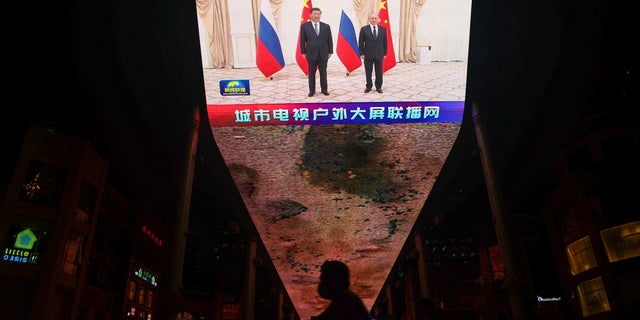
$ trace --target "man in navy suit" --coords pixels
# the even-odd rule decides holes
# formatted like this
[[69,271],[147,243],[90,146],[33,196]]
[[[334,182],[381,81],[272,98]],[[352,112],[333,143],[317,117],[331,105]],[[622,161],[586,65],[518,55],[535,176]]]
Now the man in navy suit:
[[329,95],[327,79],[327,67],[328,59],[333,55],[333,43],[330,25],[319,21],[322,13],[319,8],[315,7],[310,10],[310,21],[302,24],[300,32],[300,46],[302,56],[307,60],[309,73],[308,77],[309,89],[308,97],[314,96],[316,82],[315,77],[316,73],[316,69],[319,71],[321,91],[323,95]]
[[366,87],[364,91],[366,93],[370,92],[374,84],[372,80],[372,72],[375,66],[375,85],[377,93],[382,93],[383,76],[382,63],[387,54],[387,39],[386,30],[384,27],[378,26],[378,15],[374,13],[369,16],[369,24],[362,27],[359,34],[359,51],[364,62],[366,79]]

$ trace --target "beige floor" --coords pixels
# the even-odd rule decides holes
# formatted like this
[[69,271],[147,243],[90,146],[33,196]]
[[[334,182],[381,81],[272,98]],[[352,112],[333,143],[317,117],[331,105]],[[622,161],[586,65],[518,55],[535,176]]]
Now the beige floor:
[[[344,67],[330,60],[328,70],[329,96],[318,94],[312,97],[308,97],[308,86],[306,76],[296,64],[289,65],[274,74],[271,79],[265,77],[257,68],[237,69],[203,69],[204,75],[207,99],[207,104],[301,103],[336,102],[393,101],[464,101],[465,94],[467,62],[433,62],[429,64],[407,63],[398,63],[384,74],[383,93],[379,94],[374,91],[364,94],[365,85],[364,66],[360,67],[348,75]],[[250,80],[250,96],[220,96],[219,85],[219,80],[237,80],[246,79]],[[319,80],[317,75],[317,90],[319,92]],[[338,59],[334,56],[330,59]]]

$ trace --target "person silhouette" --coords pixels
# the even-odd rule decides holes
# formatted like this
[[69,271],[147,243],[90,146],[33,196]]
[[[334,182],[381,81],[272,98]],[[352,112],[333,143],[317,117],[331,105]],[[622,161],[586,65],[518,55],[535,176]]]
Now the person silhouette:
[[348,266],[344,262],[333,260],[329,260],[322,263],[321,270],[320,281],[318,285],[318,292],[321,297],[332,301],[329,305],[320,315],[312,318],[319,320],[370,320],[369,313],[359,296],[350,290],[350,278]]

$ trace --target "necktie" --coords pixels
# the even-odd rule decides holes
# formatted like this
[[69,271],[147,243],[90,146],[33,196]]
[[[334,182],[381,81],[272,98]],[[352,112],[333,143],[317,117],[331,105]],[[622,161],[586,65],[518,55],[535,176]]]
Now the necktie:
[[320,35],[319,34],[318,24],[316,23],[314,23],[314,27],[316,35]]
[[377,38],[377,27],[375,26],[373,26],[373,34],[374,38]]

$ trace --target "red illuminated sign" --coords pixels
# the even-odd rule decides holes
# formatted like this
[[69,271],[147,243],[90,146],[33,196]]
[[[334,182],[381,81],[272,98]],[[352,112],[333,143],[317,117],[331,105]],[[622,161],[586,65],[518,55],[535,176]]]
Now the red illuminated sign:
[[162,240],[156,235],[147,227],[143,225],[142,228],[142,232],[151,238],[158,246],[162,246]]

